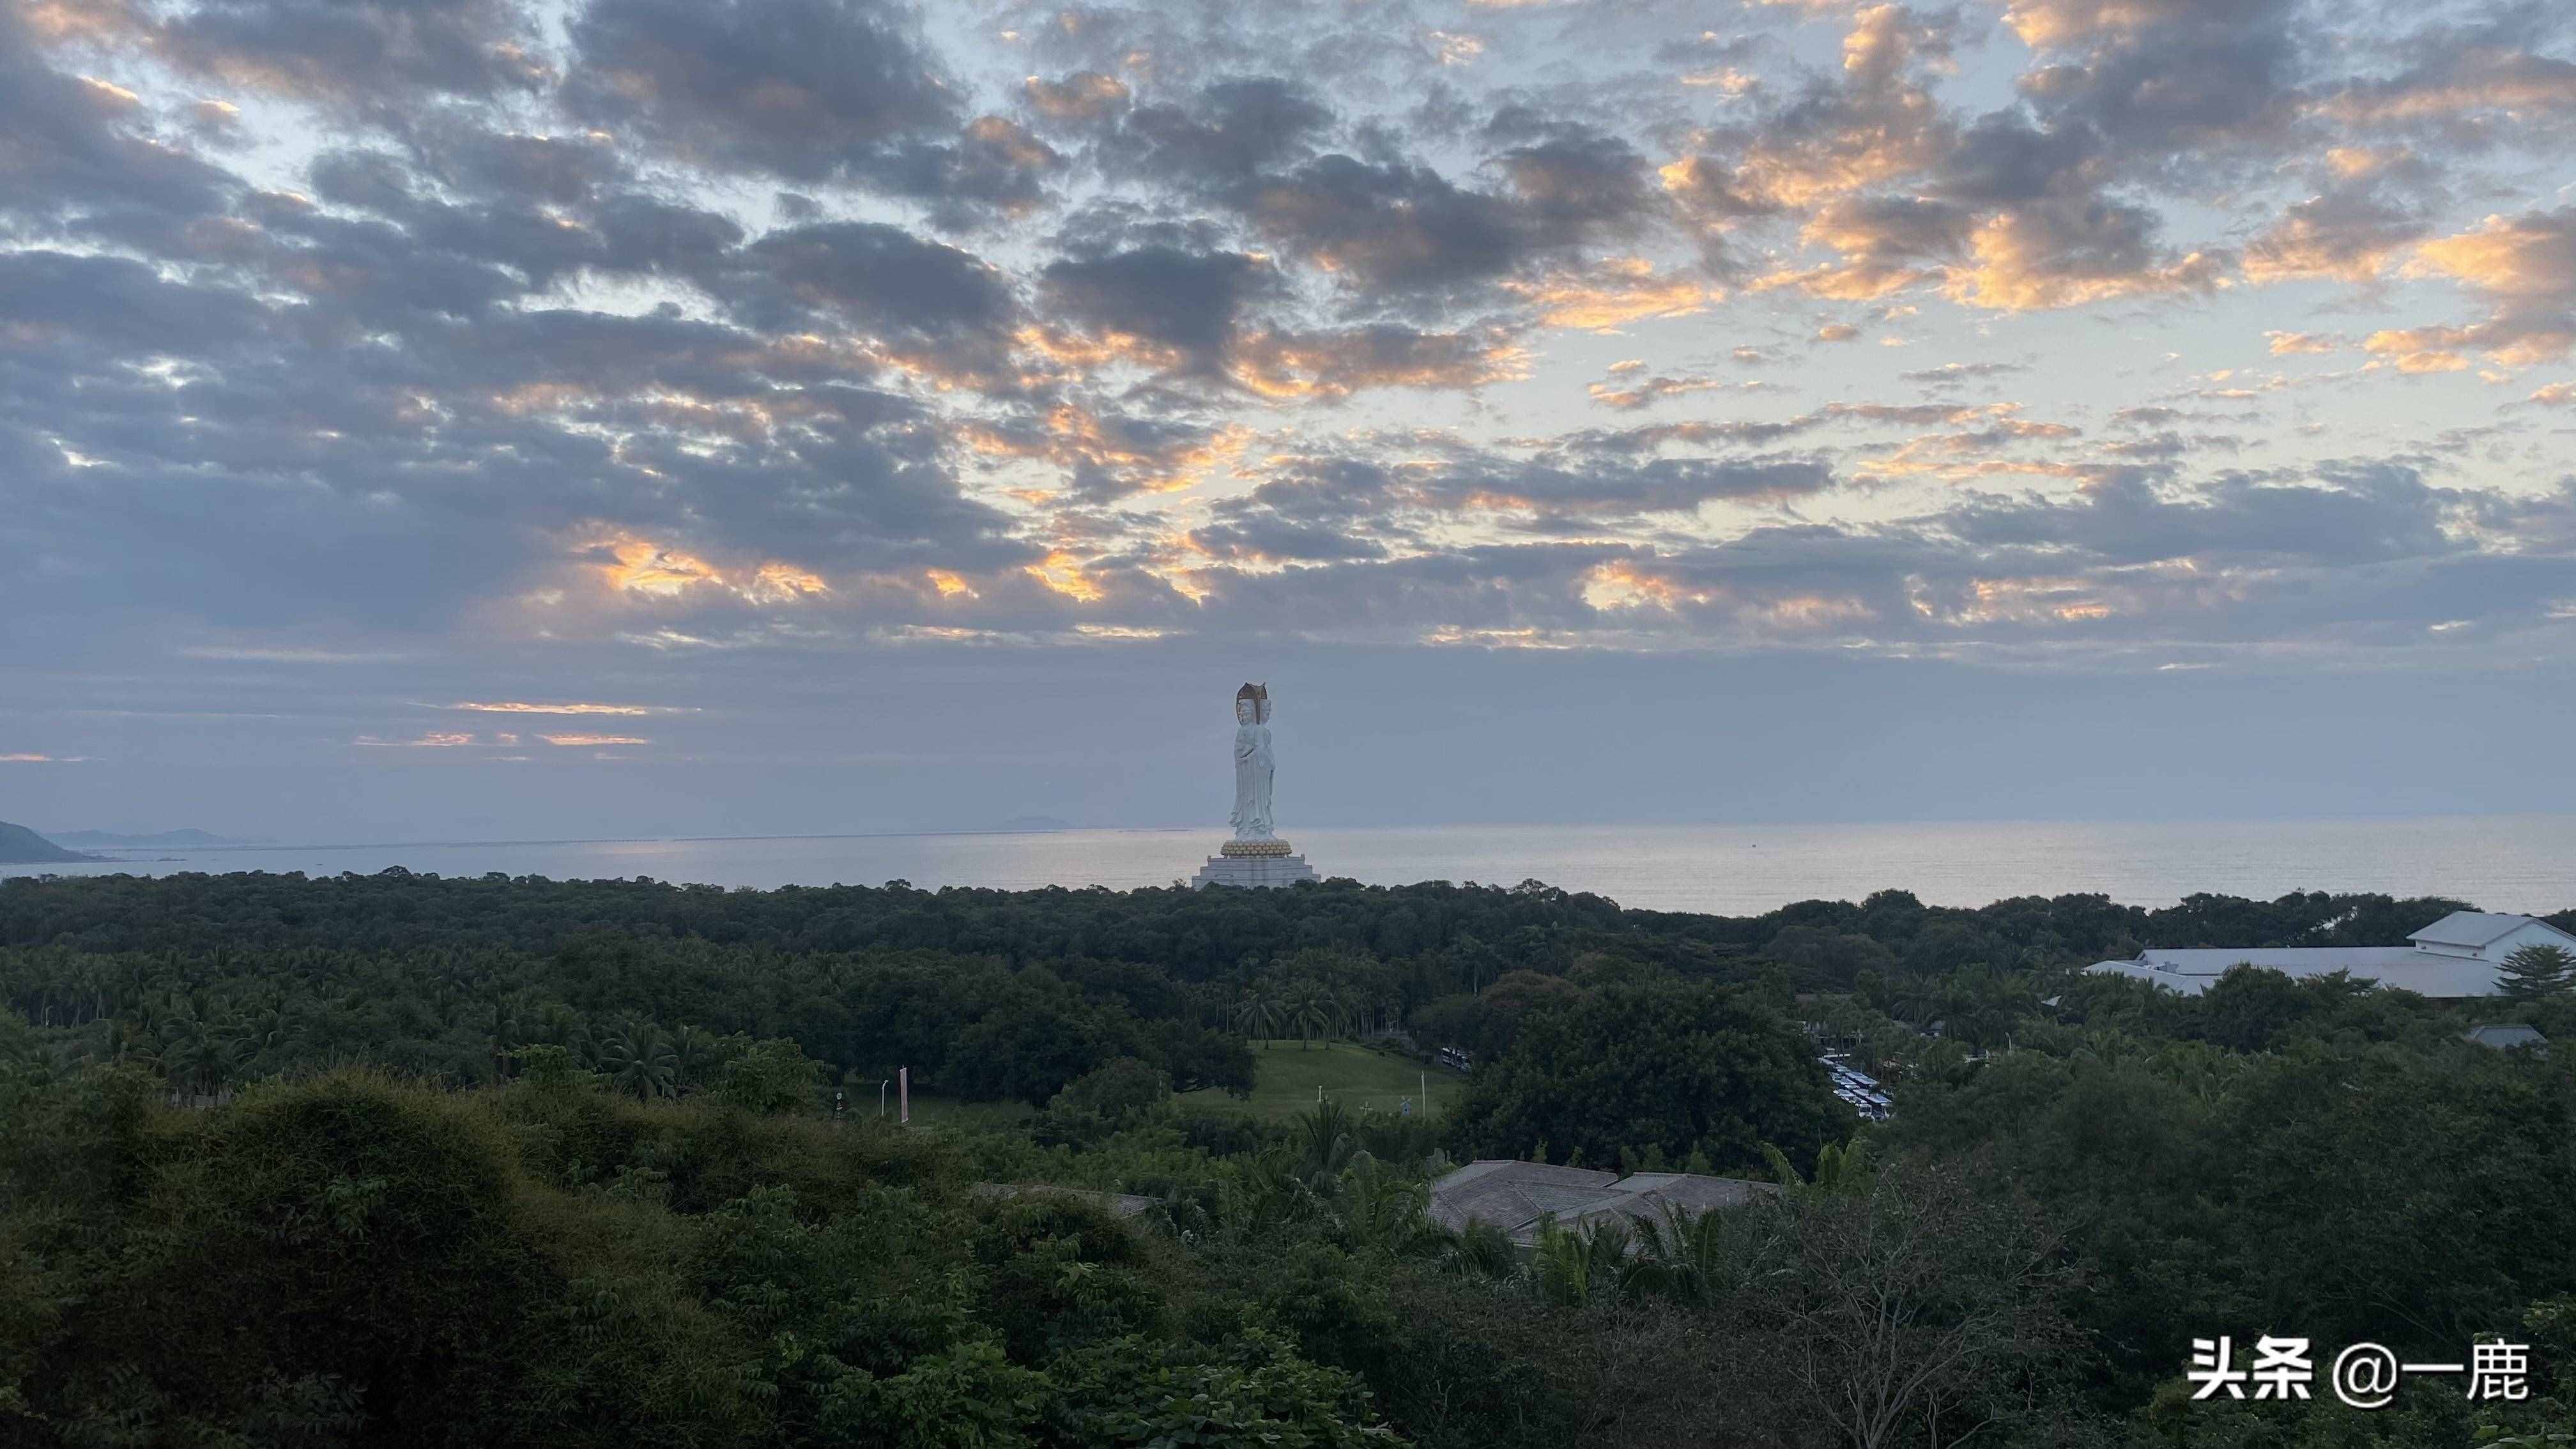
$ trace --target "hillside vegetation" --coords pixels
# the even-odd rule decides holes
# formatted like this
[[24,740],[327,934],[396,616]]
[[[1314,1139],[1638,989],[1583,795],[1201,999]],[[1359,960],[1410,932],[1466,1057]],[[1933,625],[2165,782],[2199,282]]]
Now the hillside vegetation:
[[[2522,1020],[2576,1044],[2570,992],[2466,1005],[2245,970],[2195,999],[2079,970],[2141,946],[2395,941],[2459,903],[2317,894],[2142,910],[2083,895],[1944,911],[1895,892],[1738,919],[1643,912],[1548,888],[1314,886],[1266,893],[713,889],[388,874],[10,880],[0,893],[0,1441],[46,1444],[1263,1444],[1908,1446],[2453,1446],[2565,1431],[2576,1301],[2576,1050],[2497,1052],[2461,1040],[2471,1023]],[[1533,1248],[1428,1222],[1426,1183],[1474,1156],[1762,1177],[1781,1194],[1704,1217],[1539,1232]],[[2526,1398],[2472,1401],[2461,1377],[2412,1376],[2392,1408],[2193,1400],[2182,1377],[2197,1337],[2386,1343],[2411,1362],[2461,1361],[2480,1335],[2533,1346]],[[1866,1126],[1832,1095],[1816,1054],[1829,1043],[1891,1084],[1895,1118]],[[1401,1044],[1466,1050],[1478,1065],[1407,1116],[1384,1110],[1430,1073]],[[911,1131],[875,1120],[876,1083],[904,1066],[930,1109]]]

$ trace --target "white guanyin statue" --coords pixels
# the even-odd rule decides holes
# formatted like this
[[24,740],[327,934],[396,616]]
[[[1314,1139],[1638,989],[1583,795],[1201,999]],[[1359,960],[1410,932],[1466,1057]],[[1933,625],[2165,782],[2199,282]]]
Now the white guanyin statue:
[[1230,820],[1236,841],[1269,841],[1275,838],[1273,807],[1274,756],[1268,723],[1271,706],[1265,685],[1244,684],[1236,697],[1237,730],[1234,744],[1235,794]]
[[1233,833],[1190,881],[1193,886],[1280,887],[1319,880],[1316,871],[1276,833],[1273,805],[1274,759],[1270,727],[1271,703],[1266,684],[1245,683],[1234,700],[1237,724],[1234,746],[1234,804],[1229,818]]

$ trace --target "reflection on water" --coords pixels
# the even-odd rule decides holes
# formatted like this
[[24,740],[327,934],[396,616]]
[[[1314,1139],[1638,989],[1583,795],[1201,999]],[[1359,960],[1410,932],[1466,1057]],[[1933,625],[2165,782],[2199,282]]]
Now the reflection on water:
[[[1289,830],[1296,846],[1321,873],[1385,885],[1433,879],[1511,884],[1527,879],[1607,895],[1631,907],[1750,914],[1803,898],[1854,899],[1893,886],[1933,904],[1976,905],[2012,895],[2099,892],[2125,904],[2165,905],[2195,891],[2266,897],[2302,889],[2455,896],[2487,909],[2546,913],[2576,906],[2576,816],[2439,816],[2400,820],[2098,824],[2064,822],[1783,826],[1464,826]],[[1202,831],[1072,831],[1056,833],[205,849],[167,860],[139,850],[110,865],[0,867],[0,874],[265,870],[368,874],[392,865],[451,876],[500,872],[564,878],[633,877],[734,886],[908,881],[920,887],[1162,886],[1187,878],[1224,837],[1217,827]]]

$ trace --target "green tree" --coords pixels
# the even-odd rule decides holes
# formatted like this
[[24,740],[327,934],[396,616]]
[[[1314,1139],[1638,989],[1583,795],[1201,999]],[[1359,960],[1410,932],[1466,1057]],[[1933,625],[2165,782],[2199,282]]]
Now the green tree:
[[2576,986],[2576,954],[2552,943],[2534,943],[2523,946],[2508,954],[2500,964],[2496,984],[2500,995],[2517,1002],[2528,1002],[2560,994]]
[[652,1022],[629,1018],[603,1035],[600,1044],[600,1064],[613,1090],[642,1099],[677,1094],[677,1055],[666,1032]]
[[807,1058],[793,1041],[771,1040],[756,1043],[726,1065],[716,1096],[723,1102],[763,1115],[795,1114],[811,1108],[821,1067]]
[[1793,1161],[1812,1165],[1821,1146],[1849,1135],[1853,1113],[1835,1098],[1804,1034],[1739,988],[1667,985],[1613,987],[1529,1012],[1510,1051],[1472,1079],[1453,1129],[1459,1146],[1477,1155],[1530,1156],[1545,1142],[1553,1152],[1578,1152],[1587,1162],[1614,1163],[1622,1149],[1656,1149],[1670,1162],[1701,1153],[1720,1171],[1765,1172],[1764,1143],[1777,1144]]

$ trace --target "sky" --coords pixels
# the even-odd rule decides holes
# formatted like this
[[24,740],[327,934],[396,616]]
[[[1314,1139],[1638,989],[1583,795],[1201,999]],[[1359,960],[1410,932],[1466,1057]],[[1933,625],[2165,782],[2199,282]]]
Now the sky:
[[1962,0],[1957,5],[1345,0],[1078,6],[836,0],[0,0],[0,817],[48,828],[206,829],[319,841],[962,829],[1038,812],[1093,826],[1221,822],[1236,684],[1272,685],[1282,824],[2243,817],[2567,810],[2576,623],[2576,8],[2351,0]]

